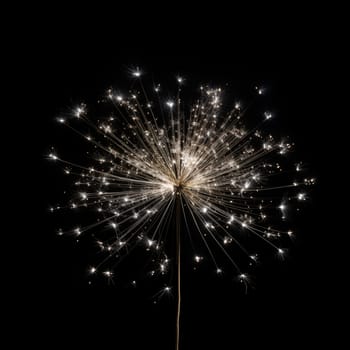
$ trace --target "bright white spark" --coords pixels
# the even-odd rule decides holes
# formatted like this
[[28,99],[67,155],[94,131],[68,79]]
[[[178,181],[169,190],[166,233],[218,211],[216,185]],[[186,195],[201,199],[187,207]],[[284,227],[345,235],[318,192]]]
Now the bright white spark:
[[82,117],[81,116],[84,112],[84,108],[82,107],[77,107],[75,111],[75,116],[78,118]]
[[297,196],[298,200],[302,201],[306,200],[306,194],[304,193],[299,193]]
[[132,75],[135,77],[140,77],[142,75],[142,71],[138,68],[132,72]]
[[147,239],[147,243],[148,247],[152,247],[155,243],[153,240],[149,239]]
[[203,257],[196,255],[194,258],[195,262],[200,263],[198,262],[202,261]]
[[113,274],[111,271],[107,270],[102,273],[107,277],[111,277]]
[[172,101],[167,101],[166,104],[169,108],[173,108],[174,104],[174,102]]
[[240,280],[242,281],[247,280],[247,275],[243,273],[239,275]]
[[53,160],[57,160],[58,159],[57,155],[56,155],[52,153],[50,153],[49,156],[49,158]]
[[269,112],[265,112],[264,115],[266,120],[268,120],[272,118],[272,114]]

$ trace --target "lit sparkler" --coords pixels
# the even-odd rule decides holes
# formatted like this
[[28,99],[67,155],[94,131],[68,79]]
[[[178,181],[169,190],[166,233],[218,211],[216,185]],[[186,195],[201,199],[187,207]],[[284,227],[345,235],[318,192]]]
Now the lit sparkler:
[[[161,87],[158,83],[151,92],[147,92],[141,80],[142,70],[136,69],[131,75],[140,82],[140,89],[124,94],[111,90],[107,91],[105,102],[113,107],[105,119],[94,121],[86,105],[82,104],[75,108],[70,115],[59,117],[57,121],[75,131],[91,145],[93,152],[88,154],[90,163],[81,165],[63,159],[52,150],[48,157],[65,165],[65,174],[73,177],[78,192],[67,206],[73,210],[80,208],[96,211],[97,220],[88,225],[75,227],[67,231],[59,230],[59,234],[70,233],[81,238],[93,232],[93,237],[98,237],[97,244],[104,255],[99,264],[89,268],[90,274],[114,278],[113,270],[109,266],[111,258],[128,252],[136,245],[143,246],[146,250],[155,252],[154,266],[150,273],[164,275],[169,270],[171,251],[166,251],[166,244],[172,220],[176,215],[178,289],[180,297],[180,236],[183,243],[183,233],[190,234],[191,242],[194,246],[193,263],[197,265],[210,259],[217,274],[225,272],[218,260],[218,252],[222,252],[229,263],[235,269],[238,280],[245,285],[249,282],[249,274],[242,269],[229,249],[241,250],[243,265],[248,266],[257,261],[258,255],[242,245],[246,235],[272,248],[278,256],[285,256],[285,249],[281,246],[293,233],[285,224],[291,204],[307,200],[306,187],[314,183],[314,179],[302,178],[301,163],[292,164],[294,172],[289,172],[287,155],[293,145],[285,140],[278,140],[263,131],[273,115],[270,111],[262,111],[258,127],[249,129],[242,122],[245,110],[238,101],[228,110],[223,103],[223,92],[220,88],[200,87],[196,101],[191,105],[186,105],[180,95],[185,81],[182,77],[176,77],[178,87],[176,95],[172,100],[160,97]],[[167,283],[159,295],[170,293],[171,288]],[[262,95],[265,90],[261,87],[255,87],[257,95]],[[281,220],[283,229],[275,227],[276,218]],[[180,308],[178,304],[178,326]]]

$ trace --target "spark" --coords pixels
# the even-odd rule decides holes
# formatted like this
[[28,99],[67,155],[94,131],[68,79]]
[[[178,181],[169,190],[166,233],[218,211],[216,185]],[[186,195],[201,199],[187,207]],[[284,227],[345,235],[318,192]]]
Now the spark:
[[265,88],[260,86],[255,86],[255,89],[258,95],[263,95],[265,92]]
[[183,83],[184,79],[182,77],[178,76],[177,78],[177,82],[180,84]]
[[249,256],[251,260],[255,261],[255,263],[258,259],[258,255],[256,253],[255,255],[251,255]]
[[56,154],[52,153],[50,153],[49,156],[50,159],[54,160],[58,160],[58,158]]
[[203,257],[197,255],[193,257],[195,258],[194,259],[196,263],[198,263],[202,261]]
[[82,106],[77,107],[74,112],[75,117],[79,118],[85,113],[85,109],[84,105],[80,105]]
[[147,239],[147,245],[148,247],[152,247],[155,243],[153,240],[149,239]]
[[231,215],[228,222],[226,223],[231,224],[232,224],[233,220],[234,222],[234,217],[235,216]]
[[173,108],[174,104],[174,102],[169,100],[169,101],[166,102],[166,104],[169,108]]
[[[288,158],[293,144],[283,139],[277,139],[265,130],[268,123],[264,123],[264,129],[248,128],[243,121],[249,107],[243,109],[241,103],[235,102],[228,108],[224,107],[223,89],[202,85],[189,104],[182,95],[182,87],[177,87],[178,94],[175,100],[163,98],[159,83],[148,93],[142,81],[144,78],[141,69],[137,68],[130,75],[138,79],[132,83],[141,86],[121,95],[108,90],[100,108],[115,108],[112,113],[108,110],[105,120],[98,113],[98,119],[88,115],[86,105],[82,104],[74,108],[69,116],[60,116],[57,121],[67,126],[88,141],[89,151],[81,155],[81,165],[59,158],[53,149],[47,158],[63,164],[65,171],[73,180],[75,191],[67,205],[53,206],[50,211],[55,212],[60,208],[82,208],[91,214],[88,218],[92,223],[64,231],[80,236],[84,231],[84,237],[96,237],[103,258],[97,266],[103,276],[113,277],[113,269],[125,254],[138,245],[147,251],[152,260],[152,265],[146,273],[151,276],[165,275],[170,270],[168,241],[172,231],[172,220],[176,200],[181,202],[184,229],[194,246],[193,251],[200,251],[202,255],[193,254],[193,261],[198,264],[204,259],[212,262],[218,275],[227,267],[217,260],[216,252],[220,251],[241,281],[248,282],[248,274],[242,273],[235,259],[234,249],[241,249],[248,259],[247,266],[254,265],[258,258],[242,245],[248,235],[253,240],[263,243],[267,250],[272,248],[281,256],[285,254],[284,250],[275,245],[278,238],[293,236],[292,230],[280,231],[274,221],[283,221],[276,213],[279,209],[284,220],[288,205],[288,212],[292,209],[293,201],[305,201],[304,187],[315,184],[315,178],[300,177],[301,163],[291,162]],[[258,113],[267,120],[272,118],[272,114],[267,111]],[[264,87],[254,87],[258,95],[263,95]],[[178,85],[183,85],[184,77],[176,76]],[[87,270],[92,274],[97,273],[97,268],[91,267]],[[169,292],[171,288],[166,286],[162,292]]]
[[141,77],[142,73],[142,71],[138,68],[136,69],[133,71],[132,70],[132,74],[133,76],[138,78]]
[[299,201],[303,201],[306,200],[306,194],[304,193],[298,193],[297,197]]
[[227,245],[228,244],[232,242],[232,238],[230,237],[224,237],[223,242],[223,244]]
[[278,254],[281,256],[282,256],[286,253],[285,252],[283,249],[279,248],[278,250]]
[[272,114],[270,112],[266,112],[264,113],[265,119],[266,120],[268,120],[272,118]]

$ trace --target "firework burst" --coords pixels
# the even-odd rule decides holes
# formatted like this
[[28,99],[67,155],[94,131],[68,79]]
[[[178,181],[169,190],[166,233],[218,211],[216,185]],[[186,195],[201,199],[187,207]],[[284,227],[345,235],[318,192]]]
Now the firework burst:
[[[103,119],[97,117],[101,111],[90,110],[85,104],[80,104],[65,116],[61,116],[56,120],[76,132],[90,144],[91,150],[87,153],[84,165],[62,159],[53,149],[48,158],[62,163],[66,174],[72,177],[76,189],[67,205],[55,206],[50,210],[83,208],[95,214],[95,220],[86,225],[77,226],[67,230],[59,230],[60,235],[69,234],[79,237],[93,237],[101,253],[101,260],[89,268],[90,274],[103,276],[110,280],[115,278],[115,264],[126,254],[138,246],[152,253],[152,265],[148,272],[151,275],[166,275],[172,265],[174,254],[167,243],[175,232],[172,228],[175,212],[181,219],[181,239],[193,245],[193,266],[200,264],[205,260],[211,261],[217,275],[226,271],[223,267],[232,266],[238,280],[246,285],[249,281],[248,267],[258,261],[257,248],[261,242],[282,258],[286,253],[285,246],[293,233],[286,225],[292,204],[307,200],[306,186],[314,184],[314,179],[302,177],[302,163],[290,162],[287,156],[293,146],[287,139],[278,140],[264,131],[274,114],[262,110],[257,127],[247,127],[246,118],[249,109],[236,102],[229,108],[223,103],[224,93],[220,88],[200,86],[191,105],[182,98],[184,79],[177,76],[177,86],[174,98],[163,98],[160,84],[155,84],[151,90],[145,89],[142,80],[142,72],[138,69],[131,73],[139,87],[125,94],[109,89],[98,105],[105,115]],[[265,93],[263,87],[256,87],[254,91],[258,98]],[[171,293],[171,281],[158,294]]]

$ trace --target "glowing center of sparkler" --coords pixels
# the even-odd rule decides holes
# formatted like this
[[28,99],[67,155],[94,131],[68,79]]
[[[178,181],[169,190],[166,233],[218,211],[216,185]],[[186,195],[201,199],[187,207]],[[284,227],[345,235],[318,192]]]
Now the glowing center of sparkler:
[[173,186],[176,193],[180,193],[183,192],[187,184],[186,178],[185,180],[182,176],[179,176],[174,182]]
[[183,182],[180,181],[176,183],[174,187],[175,187],[177,193],[181,193],[182,189],[183,191],[184,186]]

